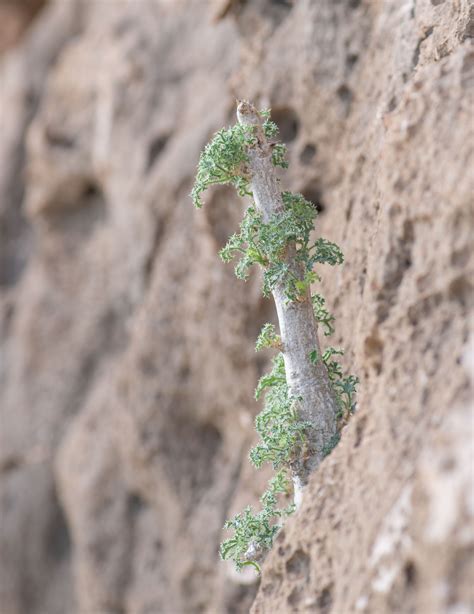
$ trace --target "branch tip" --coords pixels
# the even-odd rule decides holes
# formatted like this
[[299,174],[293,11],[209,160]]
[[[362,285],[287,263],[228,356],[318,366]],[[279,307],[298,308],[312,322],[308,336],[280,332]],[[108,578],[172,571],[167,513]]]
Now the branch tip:
[[248,101],[244,100],[239,100],[237,107],[237,117],[240,124],[255,125],[261,125],[261,120],[260,115],[254,105]]

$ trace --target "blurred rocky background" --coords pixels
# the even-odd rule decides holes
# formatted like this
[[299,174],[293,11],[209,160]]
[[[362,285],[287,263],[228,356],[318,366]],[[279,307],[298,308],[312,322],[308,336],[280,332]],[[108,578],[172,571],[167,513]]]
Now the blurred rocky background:
[[[312,612],[319,614],[469,614],[472,610],[474,488],[472,480],[473,268],[473,172],[474,6],[469,0],[0,0],[0,614],[218,614]],[[216,554],[224,519],[258,498],[262,478],[248,465],[247,454],[253,438],[253,389],[269,358],[255,355],[254,341],[262,323],[274,317],[272,302],[261,298],[257,276],[242,284],[216,254],[238,224],[244,206],[230,189],[212,190],[202,211],[194,211],[188,196],[200,151],[215,130],[234,121],[236,97],[271,107],[289,151],[290,167],[283,184],[318,203],[320,233],[340,244],[347,259],[341,270],[323,270],[327,302],[338,318],[335,345],[346,347],[345,366],[360,377],[358,411],[343,432],[341,443],[312,478],[301,509],[282,530],[258,582],[238,577]]]

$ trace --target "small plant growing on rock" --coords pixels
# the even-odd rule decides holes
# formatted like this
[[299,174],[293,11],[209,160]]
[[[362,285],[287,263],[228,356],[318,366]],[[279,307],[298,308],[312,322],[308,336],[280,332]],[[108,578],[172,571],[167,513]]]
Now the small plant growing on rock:
[[[267,110],[258,112],[249,102],[239,102],[237,112],[238,124],[217,133],[201,154],[195,184],[191,194],[196,207],[202,207],[201,195],[210,186],[216,184],[232,184],[241,196],[251,198],[238,232],[231,236],[220,254],[224,262],[236,261],[235,272],[238,278],[247,279],[250,267],[256,264],[263,268],[263,294],[274,298],[281,333],[271,324],[265,324],[257,340],[256,349],[271,348],[278,350],[270,372],[260,379],[255,393],[256,399],[265,396],[264,407],[254,422],[261,441],[250,452],[250,461],[258,468],[268,461],[276,472],[260,499],[263,508],[255,513],[250,506],[227,522],[224,527],[235,532],[223,542],[220,549],[221,558],[233,560],[238,569],[250,564],[259,570],[259,563],[269,550],[285,516],[294,512],[301,499],[301,494],[310,474],[338,443],[340,430],[355,409],[354,396],[358,378],[344,375],[337,358],[343,351],[330,347],[321,352],[318,336],[318,323],[327,337],[333,333],[334,318],[327,309],[321,294],[311,295],[311,285],[321,280],[314,266],[325,264],[333,266],[343,263],[343,254],[337,245],[322,238],[311,240],[316,214],[316,207],[299,194],[281,191],[274,167],[287,168],[285,145],[273,142],[279,130]],[[293,490],[294,502],[283,506],[279,502]]]

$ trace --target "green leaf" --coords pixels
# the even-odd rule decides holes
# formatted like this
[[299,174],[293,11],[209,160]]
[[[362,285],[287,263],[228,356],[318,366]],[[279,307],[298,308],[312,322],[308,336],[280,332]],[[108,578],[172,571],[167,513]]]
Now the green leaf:
[[198,208],[202,207],[201,194],[212,185],[219,184],[233,184],[241,195],[250,192],[248,180],[245,174],[245,166],[248,161],[246,147],[252,137],[252,129],[237,124],[230,128],[221,130],[215,134],[211,142],[207,144],[200,157],[195,182],[191,194],[194,205]]
[[335,319],[333,315],[329,313],[325,306],[325,299],[319,294],[315,294],[311,297],[312,299],[313,309],[316,321],[324,327],[324,335],[329,336],[333,334],[334,330],[333,323]]
[[259,351],[265,348],[271,348],[269,347],[280,348],[281,346],[281,340],[280,336],[276,333],[274,325],[267,322],[263,327],[256,341],[255,350]]
[[284,168],[288,168],[288,163],[286,160],[287,149],[285,144],[278,143],[273,146],[272,155],[272,165],[277,166]]
[[278,127],[275,122],[271,121],[272,120],[268,119],[262,125],[264,133],[267,139],[270,139],[277,136],[279,131]]

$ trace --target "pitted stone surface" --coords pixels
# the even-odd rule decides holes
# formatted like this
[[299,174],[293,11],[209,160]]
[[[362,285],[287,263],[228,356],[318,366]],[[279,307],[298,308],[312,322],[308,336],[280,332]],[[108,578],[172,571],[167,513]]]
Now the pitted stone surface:
[[[278,2],[130,0],[119,2],[50,2],[0,59],[1,95],[10,121],[1,127],[0,158],[0,614],[176,614],[248,612],[258,589],[252,612],[387,613],[406,612],[442,614],[469,609],[472,571],[472,499],[470,412],[473,368],[472,207],[474,49],[472,43],[473,15],[467,0],[384,2],[366,0]],[[217,560],[223,519],[257,499],[265,478],[250,467],[246,457],[253,438],[253,389],[269,358],[254,354],[254,341],[262,324],[274,317],[272,303],[261,298],[257,275],[242,285],[216,255],[228,235],[237,229],[243,206],[229,188],[212,190],[202,211],[193,211],[189,195],[200,150],[215,130],[234,121],[235,98],[247,98],[272,109],[289,146],[290,169],[283,182],[318,203],[320,233],[341,245],[347,259],[342,269],[321,271],[326,300],[338,319],[334,346],[346,347],[345,365],[361,379],[357,413],[345,429],[339,445],[313,476],[298,514],[289,520],[265,564],[259,587]]]

